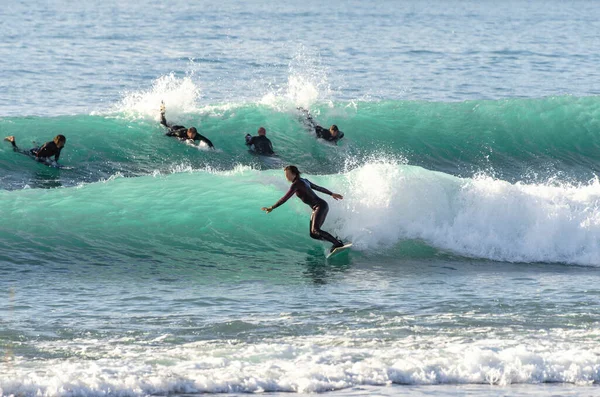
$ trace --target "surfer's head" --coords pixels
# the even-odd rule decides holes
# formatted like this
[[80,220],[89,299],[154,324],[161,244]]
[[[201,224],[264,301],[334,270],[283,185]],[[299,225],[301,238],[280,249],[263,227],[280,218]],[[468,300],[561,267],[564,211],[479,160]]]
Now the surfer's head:
[[53,141],[59,149],[60,148],[64,147],[64,146],[66,142],[66,137],[63,135],[57,135],[53,140]]
[[332,125],[329,130],[332,136],[334,137],[338,135],[339,130],[337,126],[338,125]]
[[291,182],[295,181],[300,175],[301,174],[297,167],[293,165],[289,165],[284,168],[284,169],[286,177],[287,180]]
[[187,135],[189,139],[193,139],[195,138],[197,133],[197,129],[194,127],[192,127],[187,130]]
[[266,134],[266,129],[264,127],[260,127],[258,130],[258,135],[261,136],[265,136]]

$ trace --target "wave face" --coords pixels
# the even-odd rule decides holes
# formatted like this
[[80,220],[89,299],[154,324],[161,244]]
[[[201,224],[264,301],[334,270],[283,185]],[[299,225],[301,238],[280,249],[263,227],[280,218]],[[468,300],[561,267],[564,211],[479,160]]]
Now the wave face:
[[[174,123],[198,127],[201,133],[213,141],[218,152],[201,151],[164,136],[164,128],[158,124],[158,93],[149,98],[139,94],[134,98],[126,98],[118,109],[109,115],[65,116],[50,118],[5,118],[0,121],[3,135],[15,135],[21,148],[32,147],[31,141],[42,143],[61,133],[67,136],[68,142],[61,159],[63,165],[73,168],[59,171],[42,166],[12,152],[9,143],[4,143],[0,152],[0,166],[4,171],[0,187],[7,190],[29,187],[69,186],[106,179],[116,174],[136,176],[210,167],[219,170],[230,170],[241,164],[261,169],[279,168],[286,163],[293,163],[310,173],[327,174],[337,173],[378,158],[392,158],[433,170],[467,178],[482,173],[511,182],[524,181],[537,183],[555,179],[572,182],[584,182],[594,177],[599,163],[600,98],[594,97],[581,98],[563,97],[539,99],[442,103],[399,101],[334,103],[310,107],[317,121],[323,125],[337,124],[345,133],[345,140],[336,147],[317,141],[294,106],[266,96],[260,103],[212,106],[196,109],[188,100],[178,98],[168,110],[168,120]],[[278,159],[257,158],[248,153],[243,143],[245,133],[254,134],[258,126],[265,126],[278,154]]]
[[[5,203],[0,212],[6,224],[0,235],[7,242],[3,255],[25,261],[40,251],[49,263],[74,263],[89,260],[90,256],[101,258],[106,262],[139,260],[220,263],[231,256],[285,262],[292,258],[303,261],[306,253],[302,247],[321,245],[308,237],[309,208],[295,198],[268,216],[260,211],[260,207],[271,205],[285,193],[289,185],[280,170],[259,171],[245,166],[228,172],[207,171],[135,178],[114,178],[105,182],[68,189],[4,191],[0,196]],[[393,252],[401,241],[421,241],[423,246],[462,256],[512,262],[552,262],[595,265],[600,254],[600,183],[596,180],[581,185],[515,184],[489,177],[461,178],[438,172],[391,162],[376,162],[365,164],[343,174],[317,176],[307,175],[313,182],[344,194],[345,200],[331,203],[326,227],[344,239],[353,241],[357,249],[368,253]],[[62,250],[51,249],[58,238]]]

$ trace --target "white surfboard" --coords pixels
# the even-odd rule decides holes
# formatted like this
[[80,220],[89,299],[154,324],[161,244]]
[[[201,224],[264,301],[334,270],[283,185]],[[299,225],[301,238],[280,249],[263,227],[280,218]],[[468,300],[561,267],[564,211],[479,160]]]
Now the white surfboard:
[[348,252],[350,248],[352,245],[352,243],[348,243],[344,245],[344,246],[336,248],[332,251],[326,255],[327,260],[328,259],[332,257],[336,256],[344,252]]

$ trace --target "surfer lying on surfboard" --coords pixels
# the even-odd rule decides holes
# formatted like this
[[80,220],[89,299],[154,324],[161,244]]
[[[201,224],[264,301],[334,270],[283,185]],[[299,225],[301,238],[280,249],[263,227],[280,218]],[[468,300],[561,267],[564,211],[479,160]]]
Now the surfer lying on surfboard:
[[47,142],[40,147],[36,147],[29,150],[23,150],[19,149],[16,143],[14,136],[7,136],[4,140],[11,143],[14,151],[27,155],[32,157],[38,161],[42,162],[46,162],[53,156],[55,157],[55,161],[58,162],[62,148],[63,148],[66,142],[66,139],[64,135],[58,135],[51,141]]
[[323,139],[323,140],[337,144],[338,141],[344,137],[344,133],[338,129],[337,125],[333,125],[328,129],[325,128],[317,124],[308,110],[301,107],[299,107],[298,110],[303,113],[305,118],[303,121],[306,126],[311,129],[314,129],[317,138]]
[[328,205],[326,201],[317,196],[314,190],[330,195],[336,200],[344,199],[342,195],[329,191],[329,190],[314,184],[308,180],[300,177],[300,173],[296,166],[290,165],[284,169],[287,180],[292,183],[288,191],[277,203],[270,207],[263,207],[262,210],[268,213],[283,204],[295,194],[306,204],[310,206],[313,210],[310,223],[310,235],[313,239],[330,241],[333,245],[330,251],[331,252],[336,248],[344,246],[344,243],[327,232],[322,230],[321,227],[324,222],[328,212]]
[[161,124],[169,129],[164,135],[174,137],[182,141],[189,141],[193,143],[196,141],[204,142],[207,146],[214,149],[214,145],[209,139],[198,133],[196,128],[194,127],[187,128],[183,126],[179,125],[169,125],[166,120],[165,115],[165,111],[166,111],[164,103],[161,103],[160,111],[161,117]]

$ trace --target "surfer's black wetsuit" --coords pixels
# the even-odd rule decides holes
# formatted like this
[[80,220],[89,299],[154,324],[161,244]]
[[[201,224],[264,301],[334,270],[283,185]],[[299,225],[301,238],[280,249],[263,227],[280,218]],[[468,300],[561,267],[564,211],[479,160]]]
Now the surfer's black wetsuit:
[[335,137],[333,136],[329,130],[318,125],[314,127],[317,137],[323,139],[327,141],[332,142],[337,144],[338,141],[343,138],[344,135],[342,131],[338,131],[338,132]]
[[14,141],[11,142],[14,151],[33,157],[39,161],[45,161],[54,155],[55,161],[59,160],[62,148],[58,148],[58,147],[54,141],[50,141],[46,143],[40,147],[33,148],[29,150],[23,150],[19,149]]
[[313,189],[331,196],[333,193],[327,189],[314,184],[306,179],[297,177],[288,191],[276,204],[272,206],[272,210],[283,204],[295,194],[306,204],[310,206],[313,210],[310,222],[310,234],[311,238],[319,240],[326,240],[332,243],[334,247],[343,246],[343,242],[337,239],[327,232],[320,229],[326,218],[328,211],[328,206],[327,202],[317,196]]
[[[165,126],[169,130],[164,134],[167,136],[175,137],[182,141],[187,141],[185,140],[192,139],[187,136],[187,128],[183,126],[179,125],[168,126],[164,113],[161,113],[161,124]],[[214,148],[213,143],[209,139],[198,133],[197,132],[193,140],[196,141],[201,141],[206,143],[210,148]]]
[[331,133],[328,129],[324,128],[316,123],[309,112],[309,111],[301,107],[297,109],[303,113],[306,118],[304,122],[308,127],[314,129],[317,137],[326,141],[336,143],[344,137],[344,133],[339,130],[335,137]]
[[273,155],[274,153],[271,141],[267,137],[263,135],[261,135],[250,137],[249,135],[246,139],[246,145],[250,146],[254,145],[254,150],[257,154],[266,155]]

